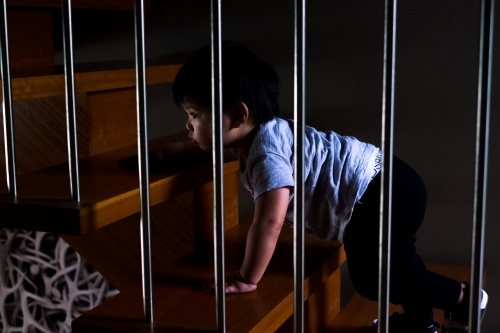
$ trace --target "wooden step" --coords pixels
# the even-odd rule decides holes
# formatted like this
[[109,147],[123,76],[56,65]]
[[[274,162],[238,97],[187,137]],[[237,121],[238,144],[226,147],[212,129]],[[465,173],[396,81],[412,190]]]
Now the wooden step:
[[[355,293],[348,303],[335,318],[328,327],[325,332],[338,333],[373,332],[373,320],[377,317],[378,307],[378,303],[364,298],[357,293]],[[427,263],[426,265],[428,269],[435,272],[460,281],[469,281],[470,277],[470,268],[461,266],[443,264]],[[439,323],[442,323],[444,313],[442,310],[434,309],[434,320]],[[390,304],[390,313],[397,312],[403,312],[401,306]]]
[[[137,110],[135,82],[135,67],[127,62],[117,62],[112,64],[105,63],[77,66],[80,88],[85,92],[76,94],[76,115],[77,119],[79,155],[81,158],[114,150],[132,145],[137,142]],[[67,139],[66,102],[64,94],[64,76],[59,74],[15,78],[13,83],[19,93],[13,96],[20,99],[13,102],[13,121],[15,125],[15,138],[17,173],[21,174],[68,162]],[[164,61],[148,63],[148,83],[153,84],[172,81],[180,66],[175,64],[168,65]],[[0,179],[5,175],[4,156],[0,154]],[[60,95],[40,98],[34,97],[61,94]],[[3,136],[0,143],[3,145]],[[22,100],[28,98],[34,99]]]
[[[124,88],[135,87],[136,83],[136,70],[133,63],[127,61],[110,63],[86,64],[75,65],[75,87],[76,93],[84,93],[117,89]],[[65,95],[65,80],[63,68],[59,66],[44,67],[12,70],[11,88],[12,86],[12,99],[15,101]],[[172,61],[157,60],[148,62],[146,74],[147,84],[157,84],[161,83],[172,82],[176,74],[182,65],[180,61]]]
[[[136,145],[84,158],[79,161],[80,171],[81,203],[71,202],[68,165],[65,163],[20,175],[17,180],[18,196],[14,198],[5,195],[0,197],[0,209],[2,216],[0,227],[7,227],[78,235],[90,232],[140,211],[139,172],[126,169],[119,165],[118,161],[124,157],[138,154]],[[155,205],[186,191],[210,182],[212,178],[212,169],[211,164],[188,161],[187,165],[183,160],[176,159],[177,163],[150,174],[150,204]],[[187,136],[184,132],[151,141],[150,148],[160,145],[164,142],[180,140]],[[237,172],[238,162],[225,163],[224,174]],[[8,193],[5,188],[2,193]]]
[[[211,246],[208,250],[195,252],[164,268],[162,274],[156,276],[153,292],[154,310],[154,322],[152,326],[143,321],[141,290],[140,285],[123,292],[73,321],[72,333],[87,332],[211,332],[216,330],[215,315],[215,297],[201,290],[202,282],[214,278]],[[229,294],[226,298],[226,323],[228,332],[274,332],[293,314],[293,230],[284,226],[275,254],[267,270],[256,291],[245,294]],[[337,313],[338,309],[330,309],[324,305],[339,306],[340,264],[346,259],[342,245],[331,242],[322,242],[307,236],[306,245],[305,278],[305,297],[310,298],[307,305],[309,332],[319,331],[322,322],[332,320],[326,314]],[[239,268],[243,257],[246,235],[251,221],[239,224],[225,233],[226,272],[230,274]]]

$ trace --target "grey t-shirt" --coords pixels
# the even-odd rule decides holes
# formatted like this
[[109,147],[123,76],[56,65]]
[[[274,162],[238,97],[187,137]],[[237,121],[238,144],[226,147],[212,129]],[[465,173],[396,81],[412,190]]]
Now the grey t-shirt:
[[[334,132],[320,132],[311,127],[305,127],[305,204],[304,211],[306,232],[319,239],[328,241],[333,240],[342,242],[344,230],[352,214],[352,210],[366,189],[376,170],[376,158],[380,151],[377,147],[370,144],[361,142],[352,137],[338,135]],[[294,162],[293,149],[293,120],[285,120],[276,118],[261,125],[250,150],[246,166],[241,165],[241,181],[245,187],[255,199],[263,193],[282,187],[292,187],[285,223],[293,226],[293,199],[294,173],[293,166]]]

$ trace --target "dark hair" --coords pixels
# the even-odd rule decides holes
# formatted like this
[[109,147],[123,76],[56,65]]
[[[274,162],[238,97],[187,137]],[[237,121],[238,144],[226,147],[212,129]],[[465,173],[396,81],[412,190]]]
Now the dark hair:
[[[279,92],[279,78],[272,64],[265,58],[250,51],[241,45],[229,42],[222,42],[222,76],[223,110],[227,111],[237,102],[245,103],[254,117],[257,124],[261,124],[270,120],[279,115],[280,110],[278,102]],[[184,64],[177,74],[172,87],[175,102],[179,108],[185,102],[192,102],[199,106],[212,108],[211,67],[211,46],[209,45],[196,52],[193,57]]]

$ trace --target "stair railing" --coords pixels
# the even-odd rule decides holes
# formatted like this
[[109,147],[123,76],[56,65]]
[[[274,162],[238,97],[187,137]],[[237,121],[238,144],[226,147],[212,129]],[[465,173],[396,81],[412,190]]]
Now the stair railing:
[[139,177],[140,185],[141,217],[140,222],[141,244],[141,256],[143,307],[145,321],[149,323],[153,323],[153,312],[151,250],[150,217],[150,191],[148,150],[147,114],[146,101],[147,97],[146,92],[146,62],[145,39],[144,10],[144,0],[135,0],[134,5],[135,25],[136,89],[137,116],[138,136]]
[[11,80],[8,35],[7,4],[7,0],[3,0],[0,11],[1,19],[0,29],[1,64],[1,69],[2,91],[3,96],[2,101],[2,105],[4,128],[5,162],[6,164],[6,174],[8,190],[10,196],[17,196],[17,179],[14,134],[13,116],[12,99]]
[[305,178],[304,173],[305,151],[304,142],[306,106],[305,102],[306,48],[306,0],[295,0],[294,3],[294,154],[295,158],[294,163],[295,174],[294,185],[294,231],[293,229],[294,240],[294,332],[304,332],[304,235],[305,228],[304,217],[304,188]]
[[494,15],[494,0],[481,0],[481,11],[479,63],[477,119],[476,150],[475,173],[474,206],[474,213],[472,231],[472,244],[470,289],[469,320],[469,332],[480,332],[481,312],[480,308],[483,273],[484,243],[484,237],[486,221],[487,175],[489,140],[492,71],[493,47]]
[[76,122],[76,104],[75,93],[74,70],[73,46],[72,29],[72,13],[71,0],[62,0],[63,34],[64,62],[65,75],[66,109],[67,132],[68,154],[68,160],[70,179],[70,188],[72,200],[76,202],[80,202],[79,171],[78,154],[77,124]]
[[222,30],[221,23],[221,0],[211,0],[211,23],[212,67],[212,140],[214,195],[214,209],[213,216],[214,220],[213,224],[214,228],[214,258],[216,313],[216,320],[217,332],[226,332],[225,281],[224,238],[223,171],[223,153],[222,130],[223,101],[222,92],[222,45],[221,34]]
[[[480,59],[479,63],[474,210],[472,240],[471,281],[470,310],[470,332],[480,332],[480,301],[483,266],[490,106],[491,92],[494,13],[494,0],[481,0]],[[379,317],[378,332],[388,332],[388,321],[391,212],[392,188],[393,125],[395,82],[395,48],[397,0],[385,0],[384,38],[384,66],[382,120],[381,214],[380,225]],[[305,0],[295,0],[294,39],[295,75],[294,116],[295,120],[294,145],[296,177],[295,186],[294,277],[295,313],[294,332],[303,332],[304,243],[303,190],[304,148],[303,141],[305,121]],[[211,19],[212,47],[213,132],[214,218],[214,242],[217,320],[217,332],[225,332],[224,226],[223,215],[223,196],[222,123],[214,121],[222,118],[221,31],[221,0],[212,0]],[[141,231],[144,317],[147,322],[152,323],[153,317],[149,201],[149,175],[146,96],[146,73],[144,17],[144,0],[135,0],[135,30],[139,174],[141,197]],[[80,191],[78,169],[78,157],[71,12],[71,0],[62,0],[68,148],[72,201],[80,202]],[[7,15],[7,0],[3,0],[0,9],[1,20],[0,29],[2,96],[7,181],[9,195],[17,196],[14,134]]]
[[[480,332],[481,312],[480,304],[483,275],[484,242],[485,224],[488,151],[491,92],[494,15],[494,0],[481,0],[481,19],[480,36],[477,121],[475,182],[474,201],[474,212],[472,232],[471,278],[469,328],[470,332]],[[382,159],[381,176],[382,180],[381,197],[380,246],[379,286],[378,332],[388,332],[388,314],[390,275],[390,251],[392,184],[393,128],[395,83],[395,53],[397,0],[386,0],[385,5],[384,50],[384,73],[382,119]]]
[[388,332],[389,328],[389,308],[390,274],[391,244],[392,204],[393,151],[394,109],[395,85],[396,37],[397,7],[397,0],[385,0],[384,23],[384,52],[383,75],[382,122],[382,132],[381,143],[382,159],[381,168],[380,209],[379,248],[379,261],[378,320],[377,327],[378,333]]
[[[471,286],[471,309],[478,309],[471,312],[470,322],[472,331],[480,331],[480,311],[479,307],[483,264],[487,168],[489,116],[491,88],[491,75],[493,32],[494,0],[482,0],[480,67],[478,106],[478,126],[476,168],[475,211],[473,226],[473,236]],[[390,273],[390,249],[392,190],[393,122],[394,112],[395,76],[395,48],[397,0],[385,0],[384,39],[384,72],[382,116],[382,160],[381,175],[382,179],[381,196],[379,288],[379,311],[378,332],[388,332],[388,314]],[[295,316],[294,325],[295,332],[303,332],[303,296],[304,278],[303,274],[304,248],[303,183],[304,153],[303,144],[305,113],[305,0],[295,0],[295,46],[294,50],[295,64],[295,135],[294,153],[296,157],[295,166],[296,173],[295,186],[294,277]],[[225,298],[223,213],[222,126],[222,110],[221,39],[221,0],[212,0],[211,13],[212,57],[212,82],[213,142],[214,206],[214,244],[217,318],[217,332],[225,332]],[[136,25],[138,20],[136,7]],[[140,150],[144,145],[139,144]],[[137,0],[136,5],[141,2]]]

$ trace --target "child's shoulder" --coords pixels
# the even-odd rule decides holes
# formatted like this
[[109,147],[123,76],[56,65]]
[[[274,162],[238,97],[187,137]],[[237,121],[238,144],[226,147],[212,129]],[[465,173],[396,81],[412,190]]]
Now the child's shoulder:
[[293,148],[293,132],[288,121],[280,118],[275,118],[260,125],[259,129],[254,139],[251,150],[252,155],[257,155],[271,153],[286,156],[290,154]]
[[280,145],[286,143],[293,144],[293,132],[289,122],[286,120],[279,118],[273,118],[273,119],[261,125],[255,139],[256,143],[260,146],[273,146]]
[[293,126],[293,120],[287,120],[280,118],[276,117],[260,125],[261,131],[272,132],[276,132],[282,134],[283,134],[291,130]]

